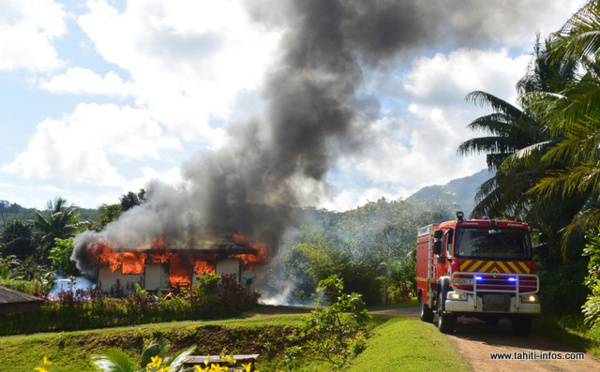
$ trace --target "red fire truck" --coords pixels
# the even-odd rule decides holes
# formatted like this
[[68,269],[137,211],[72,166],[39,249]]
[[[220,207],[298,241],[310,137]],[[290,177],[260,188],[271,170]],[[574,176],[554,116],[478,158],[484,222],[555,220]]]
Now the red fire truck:
[[531,331],[532,317],[540,312],[540,305],[538,301],[539,279],[535,272],[529,229],[526,223],[488,219],[466,220],[462,212],[457,212],[457,220],[430,225],[419,229],[417,241],[417,271],[416,276],[418,296],[421,308],[421,320],[431,323],[437,313],[439,330],[444,333],[453,333],[456,318],[460,316],[480,318],[490,325],[497,325],[501,318],[511,318],[513,331],[516,335],[526,337]]

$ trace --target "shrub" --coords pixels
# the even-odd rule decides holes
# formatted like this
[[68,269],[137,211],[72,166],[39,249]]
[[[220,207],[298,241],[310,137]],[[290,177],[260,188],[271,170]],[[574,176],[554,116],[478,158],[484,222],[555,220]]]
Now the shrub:
[[259,294],[250,291],[237,283],[235,276],[208,274],[199,278],[199,283],[190,290],[180,289],[178,293],[171,294],[168,299],[150,294],[138,286],[135,294],[123,299],[105,298],[99,290],[78,290],[74,292],[60,292],[56,302],[48,302],[38,310],[33,312],[0,316],[0,335],[7,335],[54,331],[68,331],[117,326],[123,326],[159,322],[202,319],[213,319],[237,316],[256,305]]
[[589,241],[584,250],[584,256],[589,256],[588,270],[588,274],[585,280],[586,286],[591,290],[591,294],[588,295],[587,300],[582,307],[586,323],[592,326],[598,326],[600,323],[600,236],[597,234],[589,235],[588,237]]
[[[330,301],[330,305],[322,309],[314,310],[305,323],[301,332],[292,336],[293,342],[303,342],[305,346],[294,346],[286,350],[286,365],[293,367],[300,357],[328,362],[339,368],[345,364],[347,360],[363,351],[366,346],[366,334],[364,329],[370,318],[360,295],[355,293],[349,294],[343,294],[344,285],[343,280],[334,275],[319,282],[318,289]],[[323,300],[317,299],[317,309]]]

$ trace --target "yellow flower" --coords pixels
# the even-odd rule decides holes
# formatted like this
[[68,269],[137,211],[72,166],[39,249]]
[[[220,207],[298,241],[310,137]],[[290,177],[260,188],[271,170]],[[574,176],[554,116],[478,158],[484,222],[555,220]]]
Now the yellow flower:
[[208,368],[203,368],[198,365],[197,364],[194,368],[194,372],[207,372],[208,370]]
[[156,357],[151,357],[151,362],[147,364],[147,367],[156,366],[154,367],[159,368],[162,363],[162,358],[158,357],[160,356],[154,356]]
[[247,372],[251,372],[252,370],[252,363],[248,363],[246,364],[242,364],[242,366],[246,371]]
[[169,366],[165,366],[157,370],[157,372],[166,372],[174,369],[174,367]]
[[45,355],[43,361],[43,367],[38,367],[34,368],[35,371],[42,372],[48,372],[47,367],[48,367],[52,364]]

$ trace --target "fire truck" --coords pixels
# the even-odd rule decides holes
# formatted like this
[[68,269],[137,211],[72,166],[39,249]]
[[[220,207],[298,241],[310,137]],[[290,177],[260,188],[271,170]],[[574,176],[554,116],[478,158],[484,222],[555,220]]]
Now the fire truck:
[[537,294],[539,290],[539,279],[535,272],[529,229],[527,223],[487,219],[466,220],[462,212],[456,212],[457,220],[425,226],[419,229],[417,241],[417,293],[421,308],[420,319],[431,323],[437,314],[439,330],[444,333],[453,333],[457,317],[475,317],[484,321],[489,325],[497,325],[502,317],[511,319],[514,334],[525,337],[531,332],[532,318],[541,311]]

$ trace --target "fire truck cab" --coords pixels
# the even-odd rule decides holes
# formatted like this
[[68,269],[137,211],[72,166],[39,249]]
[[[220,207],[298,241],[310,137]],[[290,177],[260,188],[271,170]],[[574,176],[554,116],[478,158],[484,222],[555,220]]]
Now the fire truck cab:
[[431,323],[437,314],[439,330],[444,333],[453,333],[456,318],[460,316],[475,317],[483,320],[490,325],[497,325],[501,318],[511,318],[513,331],[516,335],[525,337],[529,335],[533,316],[541,312],[537,294],[539,290],[539,279],[535,272],[529,229],[527,223],[486,219],[474,220],[465,220],[463,212],[457,212],[457,220],[425,226],[419,229],[417,241],[417,293],[421,309],[421,320]]

